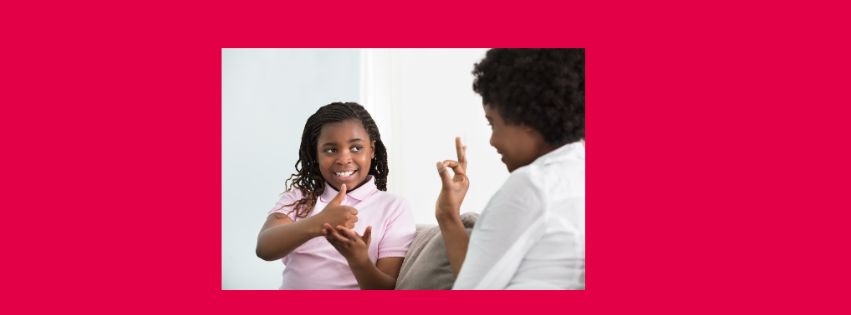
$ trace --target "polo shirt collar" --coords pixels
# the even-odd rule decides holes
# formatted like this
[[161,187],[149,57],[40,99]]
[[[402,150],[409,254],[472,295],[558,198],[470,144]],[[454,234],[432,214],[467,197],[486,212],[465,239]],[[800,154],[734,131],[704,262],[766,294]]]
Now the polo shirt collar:
[[[377,185],[376,187],[374,176],[369,175],[366,183],[354,190],[347,190],[347,198],[353,198],[358,201],[363,201],[364,199],[378,190]],[[328,203],[338,194],[338,190],[333,188],[326,180],[325,185],[325,189],[323,193],[320,197],[320,200],[324,203]]]

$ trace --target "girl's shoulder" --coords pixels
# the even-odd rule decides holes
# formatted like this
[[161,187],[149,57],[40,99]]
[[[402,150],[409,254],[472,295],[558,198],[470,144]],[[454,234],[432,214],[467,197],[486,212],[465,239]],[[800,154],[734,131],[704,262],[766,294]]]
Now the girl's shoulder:
[[387,208],[397,209],[404,210],[411,209],[407,199],[397,194],[390,192],[377,190],[364,199],[368,200],[375,204],[379,204]]
[[291,203],[302,199],[304,195],[303,194],[299,189],[295,188],[294,188],[280,194],[279,202],[284,202]]
[[299,189],[295,188],[280,194],[280,196],[274,207],[269,212],[281,212],[285,213],[289,211],[292,207],[294,203],[302,199],[304,195],[302,193]]
[[281,194],[282,198],[286,198],[298,200],[302,198],[303,194],[300,189],[296,188],[293,188]]
[[376,190],[370,194],[366,199],[377,200],[381,201],[394,202],[404,202],[404,198],[397,194],[390,192],[386,191]]

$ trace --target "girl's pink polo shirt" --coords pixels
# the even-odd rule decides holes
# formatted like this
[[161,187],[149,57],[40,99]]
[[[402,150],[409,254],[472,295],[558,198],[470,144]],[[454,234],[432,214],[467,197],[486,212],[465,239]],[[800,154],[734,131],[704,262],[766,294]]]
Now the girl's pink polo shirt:
[[[368,255],[373,262],[386,257],[404,257],[414,238],[415,226],[412,210],[405,200],[393,194],[378,190],[371,175],[366,183],[354,190],[348,192],[343,204],[358,209],[358,221],[353,229],[361,236],[368,225],[372,225],[372,240],[368,250]],[[344,257],[336,251],[324,237],[315,237],[302,245],[281,259],[284,265],[282,289],[359,289],[357,282]],[[296,188],[283,195],[269,213],[279,212],[287,215],[294,221],[303,220],[290,213],[291,207],[285,206],[301,199],[301,194]],[[319,213],[339,192],[326,183],[324,192],[320,197],[309,217]]]

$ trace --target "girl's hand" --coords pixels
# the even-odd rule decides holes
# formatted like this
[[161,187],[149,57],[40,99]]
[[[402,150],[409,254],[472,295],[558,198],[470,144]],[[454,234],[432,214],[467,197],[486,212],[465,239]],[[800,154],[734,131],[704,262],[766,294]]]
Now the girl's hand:
[[327,223],[323,225],[322,233],[337,251],[346,258],[350,265],[363,264],[371,264],[368,254],[368,250],[371,239],[371,226],[367,227],[362,236],[358,234],[351,229],[339,225],[334,228]]
[[356,208],[341,205],[346,196],[347,188],[345,184],[342,184],[338,194],[320,213],[315,216],[319,224],[328,224],[331,226],[343,226],[349,228],[353,228],[355,224],[358,220],[357,215],[358,212]]
[[[469,186],[469,181],[466,175],[466,169],[467,165],[466,156],[466,147],[462,143],[460,137],[456,137],[455,142],[458,161],[448,160],[437,163],[437,169],[442,181],[442,188],[436,203],[436,216],[438,220],[449,217],[460,216],[460,208]],[[454,175],[450,175],[446,167],[453,169]]]

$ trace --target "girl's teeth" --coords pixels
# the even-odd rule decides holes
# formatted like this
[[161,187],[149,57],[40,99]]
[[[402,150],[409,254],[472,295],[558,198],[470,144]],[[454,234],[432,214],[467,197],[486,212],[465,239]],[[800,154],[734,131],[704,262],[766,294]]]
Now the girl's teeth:
[[350,176],[356,171],[352,171],[348,172],[336,172],[334,173],[338,176],[344,177],[345,176]]

